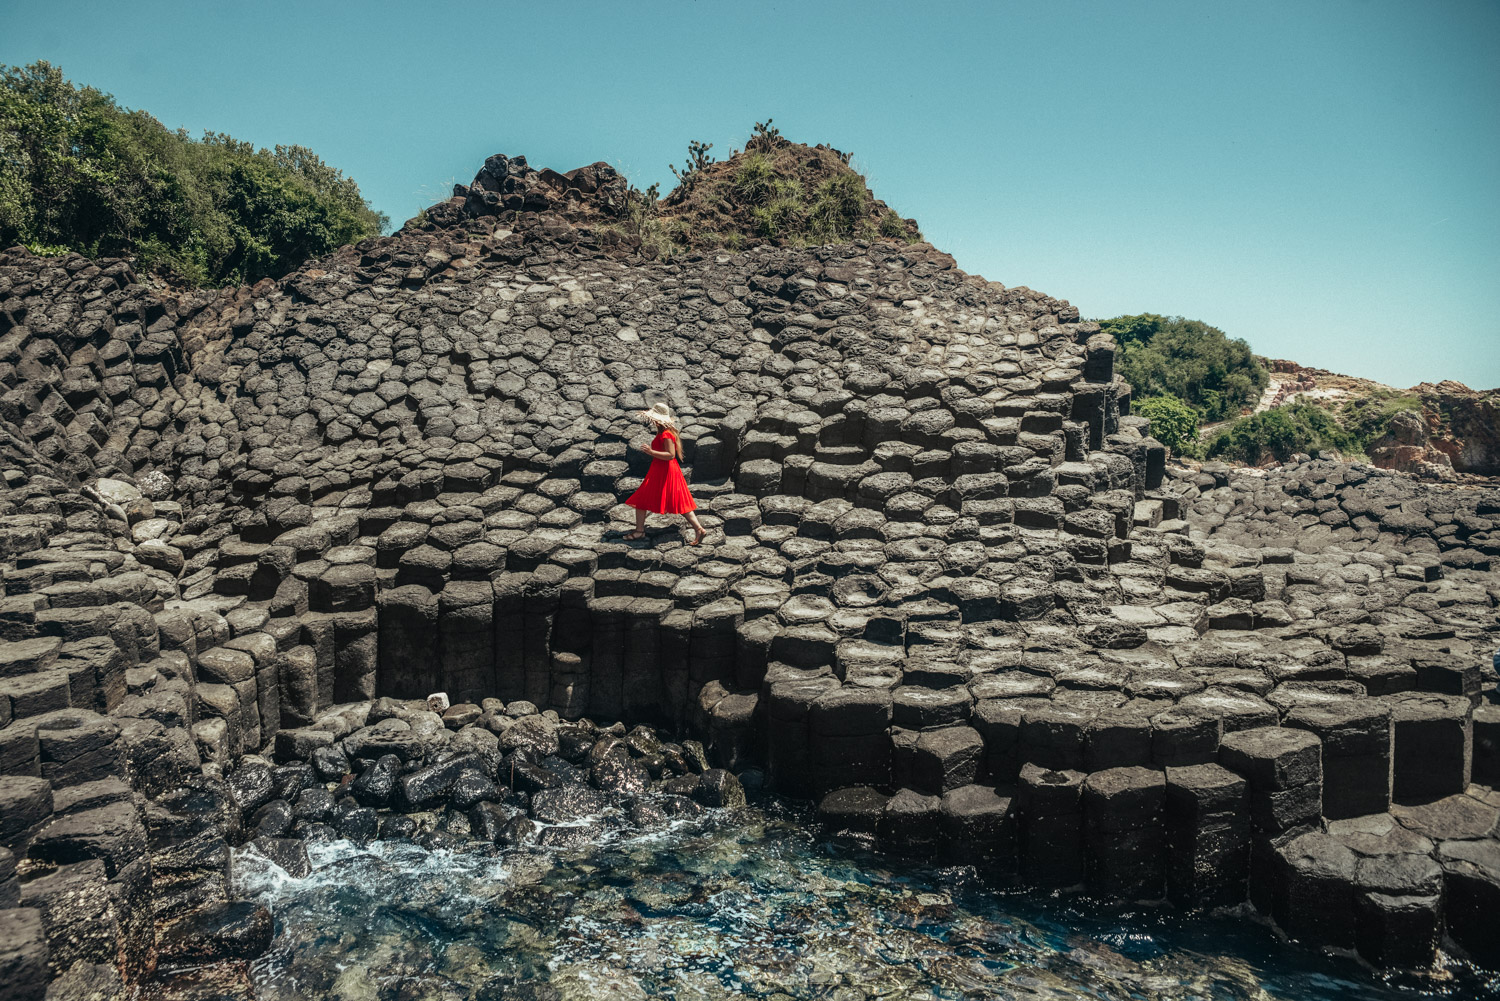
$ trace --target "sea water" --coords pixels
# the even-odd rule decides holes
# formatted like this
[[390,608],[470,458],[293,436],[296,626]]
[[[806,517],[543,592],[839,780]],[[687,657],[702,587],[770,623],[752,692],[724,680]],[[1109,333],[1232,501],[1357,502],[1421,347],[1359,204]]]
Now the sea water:
[[1283,942],[1248,917],[1187,917],[1167,908],[1107,906],[1084,898],[1006,891],[980,869],[900,861],[814,835],[804,813],[772,803],[690,820],[650,833],[618,831],[582,848],[568,850],[426,849],[407,842],[309,844],[314,872],[299,880],[251,854],[237,853],[235,886],[269,906],[276,920],[276,943],[252,969],[259,996],[270,1001],[316,998],[380,1001],[412,999],[778,999],[1205,999],[1317,999],[1474,998],[1500,995],[1500,978],[1451,962],[1432,976],[1382,977],[1348,958],[1320,955]]

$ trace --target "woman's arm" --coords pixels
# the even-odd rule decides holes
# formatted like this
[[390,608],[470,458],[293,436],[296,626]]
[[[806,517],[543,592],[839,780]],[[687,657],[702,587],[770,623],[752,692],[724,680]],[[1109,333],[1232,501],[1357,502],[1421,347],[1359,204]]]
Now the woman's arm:
[[640,450],[655,459],[662,460],[667,460],[675,457],[673,452],[669,451],[660,451],[653,449],[648,445],[641,445]]

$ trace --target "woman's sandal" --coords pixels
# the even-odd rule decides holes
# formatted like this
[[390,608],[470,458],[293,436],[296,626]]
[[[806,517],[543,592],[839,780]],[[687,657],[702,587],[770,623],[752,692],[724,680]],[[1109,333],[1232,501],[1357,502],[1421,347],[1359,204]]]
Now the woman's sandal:
[[628,532],[622,537],[623,541],[635,541],[645,538],[646,532],[639,530]]
[[691,546],[697,546],[703,541],[706,536],[706,530],[701,529],[697,531],[695,539],[688,544]]

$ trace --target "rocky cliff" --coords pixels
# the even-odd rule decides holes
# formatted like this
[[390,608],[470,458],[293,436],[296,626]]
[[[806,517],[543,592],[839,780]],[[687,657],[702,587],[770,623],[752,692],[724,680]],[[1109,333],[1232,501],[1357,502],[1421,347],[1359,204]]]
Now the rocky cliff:
[[[1355,948],[1380,965],[1428,965],[1440,943],[1497,961],[1480,915],[1500,904],[1494,646],[1500,628],[1496,491],[1431,487],[1365,467],[1308,464],[1287,481],[1217,469],[1172,473],[1113,371],[1113,343],[1065,301],[969,275],[929,244],[882,240],[651,256],[619,221],[629,193],[607,164],[559,174],[496,155],[471,185],[396,235],[347,248],[275,282],[216,293],[166,294],[119,262],[0,254],[0,559],[0,945],[18,998],[85,963],[143,981],[162,965],[247,958],[270,936],[265,912],[230,898],[226,860],[249,839],[295,866],[299,836],[518,838],[502,803],[547,829],[553,800],[602,796],[633,811],[657,794],[723,805],[732,774],[760,770],[775,791],[815,799],[831,829],[866,831],[889,849],[983,854],[1039,883],[1200,908],[1249,900],[1299,940]],[[635,412],[660,400],[682,417],[689,476],[712,536],[696,549],[660,518],[646,541],[624,543],[625,497],[645,470]],[[701,739],[667,749],[612,722]],[[456,702],[439,715],[420,700],[437,690]]]
[[[1457,474],[1487,477],[1500,475],[1500,390],[1477,391],[1451,379],[1398,390],[1367,380],[1301,366],[1288,360],[1269,360],[1276,386],[1270,404],[1305,402],[1324,406],[1354,430],[1368,434],[1367,455],[1376,466],[1411,473],[1428,480],[1453,481]],[[1375,426],[1367,427],[1371,415],[1378,420]]]

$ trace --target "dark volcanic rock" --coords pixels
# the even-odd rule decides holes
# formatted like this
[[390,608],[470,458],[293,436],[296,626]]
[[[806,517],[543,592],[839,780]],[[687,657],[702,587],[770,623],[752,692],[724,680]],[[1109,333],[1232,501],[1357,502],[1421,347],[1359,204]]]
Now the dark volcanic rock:
[[708,769],[700,775],[693,791],[693,799],[702,805],[715,808],[742,806],[746,804],[746,795],[740,780],[733,774],[723,769]]
[[183,962],[209,963],[238,959],[245,960],[257,958],[269,948],[274,930],[273,918],[263,905],[247,901],[234,901],[206,905],[176,920],[163,931],[158,945],[164,955]]
[[550,824],[571,824],[603,812],[609,805],[608,800],[600,793],[587,787],[573,785],[538,792],[533,798],[531,812],[536,820]]
[[370,807],[382,807],[387,805],[396,789],[399,776],[400,760],[394,755],[385,755],[368,765],[365,769],[349,786],[350,792],[360,804]]
[[[31,990],[40,925],[48,977],[122,961],[127,982],[150,972],[152,921],[180,920],[165,936],[169,963],[251,955],[262,917],[227,902],[229,848],[251,838],[299,872],[304,861],[285,839],[407,837],[428,845],[580,846],[628,818],[641,826],[739,804],[760,788],[818,802],[821,823],[926,857],[971,862],[1033,883],[1205,908],[1250,903],[1295,938],[1350,949],[1381,966],[1431,963],[1436,939],[1492,964],[1496,816],[1500,493],[1489,483],[1434,486],[1370,465],[1298,458],[1268,471],[1169,461],[1114,370],[1116,344],[1067,302],[968,275],[872,198],[849,243],[818,247],[764,239],[667,257],[632,236],[629,185],[605,163],[559,174],[499,155],[418,221],[249,288],[168,293],[121,262],[0,250],[0,913],[13,923],[12,992]],[[673,409],[706,541],[687,547],[664,518],[633,540],[623,499],[650,469],[638,412],[659,403]],[[1391,462],[1425,449],[1488,442],[1479,400],[1442,436],[1393,419]],[[658,206],[672,221],[747,220],[739,194],[711,209],[707,186]],[[840,172],[837,152],[765,140],[769,153]]]
[[260,854],[277,865],[293,878],[304,878],[311,873],[312,867],[303,841],[298,839],[266,836],[253,839],[248,844]]

